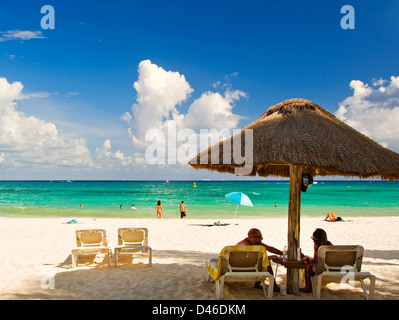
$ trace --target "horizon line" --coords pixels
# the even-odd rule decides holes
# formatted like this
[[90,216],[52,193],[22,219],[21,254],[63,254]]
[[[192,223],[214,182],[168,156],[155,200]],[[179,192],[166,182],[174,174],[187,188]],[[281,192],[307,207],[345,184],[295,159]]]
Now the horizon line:
[[[285,182],[289,182],[289,178],[282,178],[283,179],[266,180],[268,179],[262,180],[258,179],[254,180],[220,179],[150,179],[146,180],[140,179],[135,180],[133,179],[3,179],[5,180],[0,179],[0,182],[65,182],[69,183],[74,182],[198,182],[196,181],[203,182],[279,182],[283,181]],[[322,181],[337,182],[341,181],[360,182],[397,182],[395,181],[388,181],[377,179],[355,179],[317,179],[317,181]]]

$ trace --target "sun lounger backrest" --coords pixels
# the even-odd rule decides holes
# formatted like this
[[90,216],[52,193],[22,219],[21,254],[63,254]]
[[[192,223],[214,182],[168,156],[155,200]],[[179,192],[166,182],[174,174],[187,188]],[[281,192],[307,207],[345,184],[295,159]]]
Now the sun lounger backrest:
[[320,274],[325,271],[339,271],[345,266],[351,266],[356,270],[354,271],[360,272],[361,268],[364,250],[363,246],[353,245],[347,245],[343,246],[321,246],[318,250],[318,262],[317,267],[316,274]]
[[148,229],[146,228],[119,228],[118,231],[118,245],[148,245]]
[[76,235],[77,247],[92,247],[105,246],[107,245],[106,236],[106,231],[102,229],[91,229],[87,230],[76,230]]
[[232,270],[237,271],[251,271],[249,270],[257,271],[261,271],[262,269],[262,255],[260,255],[260,252],[236,251],[232,252],[230,252],[229,262],[229,266]]
[[232,273],[245,271],[249,272],[253,271],[266,272],[270,265],[265,246],[255,246],[249,245],[247,246],[227,246],[222,249],[217,260],[212,258],[207,265],[207,271],[212,278],[216,280],[220,279],[224,275],[228,272],[233,272]]
[[[221,265],[221,273],[222,275],[229,271],[262,271],[262,266],[264,255],[260,248],[260,246],[229,246],[224,248],[224,255],[221,257],[219,257],[219,262]],[[248,247],[251,247],[252,251],[248,251]]]

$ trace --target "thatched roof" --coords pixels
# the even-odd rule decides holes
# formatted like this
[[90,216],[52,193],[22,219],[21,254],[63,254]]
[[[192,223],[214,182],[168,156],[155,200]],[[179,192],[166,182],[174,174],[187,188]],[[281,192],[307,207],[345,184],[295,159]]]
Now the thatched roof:
[[[249,125],[236,135],[241,136],[239,151],[245,156],[244,133],[245,129],[253,129],[253,170],[247,175],[254,176],[278,176],[289,177],[289,164],[300,165],[303,173],[322,176],[331,175],[366,177],[382,177],[380,179],[399,180],[399,155],[383,147],[338,119],[333,115],[311,101],[303,99],[290,99],[271,107],[258,119]],[[233,147],[234,135],[206,149],[188,162],[195,169],[206,169],[221,172],[235,173],[235,168],[244,166],[231,158]],[[223,145],[231,147],[224,155]]]

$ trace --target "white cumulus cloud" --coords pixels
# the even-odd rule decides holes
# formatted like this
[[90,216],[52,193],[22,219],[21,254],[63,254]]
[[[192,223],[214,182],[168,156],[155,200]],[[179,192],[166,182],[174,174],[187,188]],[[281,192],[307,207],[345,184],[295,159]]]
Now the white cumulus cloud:
[[[157,148],[162,152],[168,153],[168,127],[176,128],[176,134],[185,130],[199,134],[201,129],[229,130],[237,127],[239,120],[244,118],[237,114],[233,113],[234,102],[247,95],[239,90],[232,90],[230,85],[225,87],[225,92],[221,94],[217,92],[205,92],[191,103],[186,113],[182,112],[179,107],[186,102],[194,91],[183,75],[177,72],[167,71],[148,60],[144,60],[139,64],[138,73],[138,79],[134,84],[137,94],[137,102],[132,105],[131,112],[127,112],[120,117],[130,125],[129,133],[136,150],[135,159],[136,163],[144,163],[142,158],[151,142],[146,141],[146,135],[152,136],[153,129],[163,133],[165,141],[165,149]],[[191,141],[194,145],[196,142]]]
[[339,104],[339,108],[336,113],[337,118],[343,121],[357,130],[368,136],[382,145],[396,152],[399,150],[399,77],[392,76],[389,80],[380,79],[376,80],[374,78],[371,85],[358,80],[352,80],[349,85],[353,90],[353,95],[347,98]]
[[224,96],[217,92],[207,92],[202,94],[200,98],[196,99],[190,106],[186,115],[185,116],[186,126],[195,130],[214,128],[218,130],[226,128],[230,129],[234,128],[238,125],[238,121],[244,117],[242,117],[232,112],[234,100],[238,100],[241,97],[246,97],[245,93],[239,90],[233,91],[227,91],[225,92]]
[[132,164],[134,162],[133,161],[132,157],[125,156],[121,151],[117,150],[115,153],[111,152],[111,143],[109,139],[107,139],[106,141],[105,139],[103,146],[100,148],[96,148],[97,157],[96,158],[96,165],[101,167],[105,166],[110,167],[118,167],[122,164],[122,167],[126,167]]
[[[162,128],[165,120],[169,119],[178,114],[176,107],[186,100],[193,90],[185,79],[184,75],[181,75],[177,72],[165,71],[162,67],[152,64],[150,60],[140,62],[138,71],[139,75],[138,80],[134,83],[134,87],[137,92],[137,103],[133,104],[132,109],[133,117],[130,122],[132,130],[132,137],[135,145],[144,140],[145,134],[150,128]],[[124,118],[128,119],[129,115],[125,113]]]
[[27,116],[21,111],[17,110],[17,101],[24,98],[22,93],[23,85],[19,82],[8,83],[7,78],[0,78],[0,146],[3,162],[16,167],[26,166],[38,164],[45,165],[74,166],[90,166],[91,162],[88,150],[83,139],[66,140],[53,123],[45,121],[33,116]]

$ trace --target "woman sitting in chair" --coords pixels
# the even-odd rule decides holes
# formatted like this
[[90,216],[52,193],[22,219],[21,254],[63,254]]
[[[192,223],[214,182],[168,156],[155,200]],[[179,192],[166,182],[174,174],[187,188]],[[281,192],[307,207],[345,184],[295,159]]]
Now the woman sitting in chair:
[[317,269],[318,255],[318,250],[320,246],[327,245],[331,245],[333,244],[329,241],[328,241],[326,232],[322,229],[318,228],[320,229],[316,229],[311,237],[314,243],[314,260],[313,258],[314,265],[312,266],[308,266],[306,269],[306,276],[305,278],[306,282],[306,286],[303,288],[299,288],[300,292],[308,293],[312,292],[311,275],[312,277],[315,273]]

